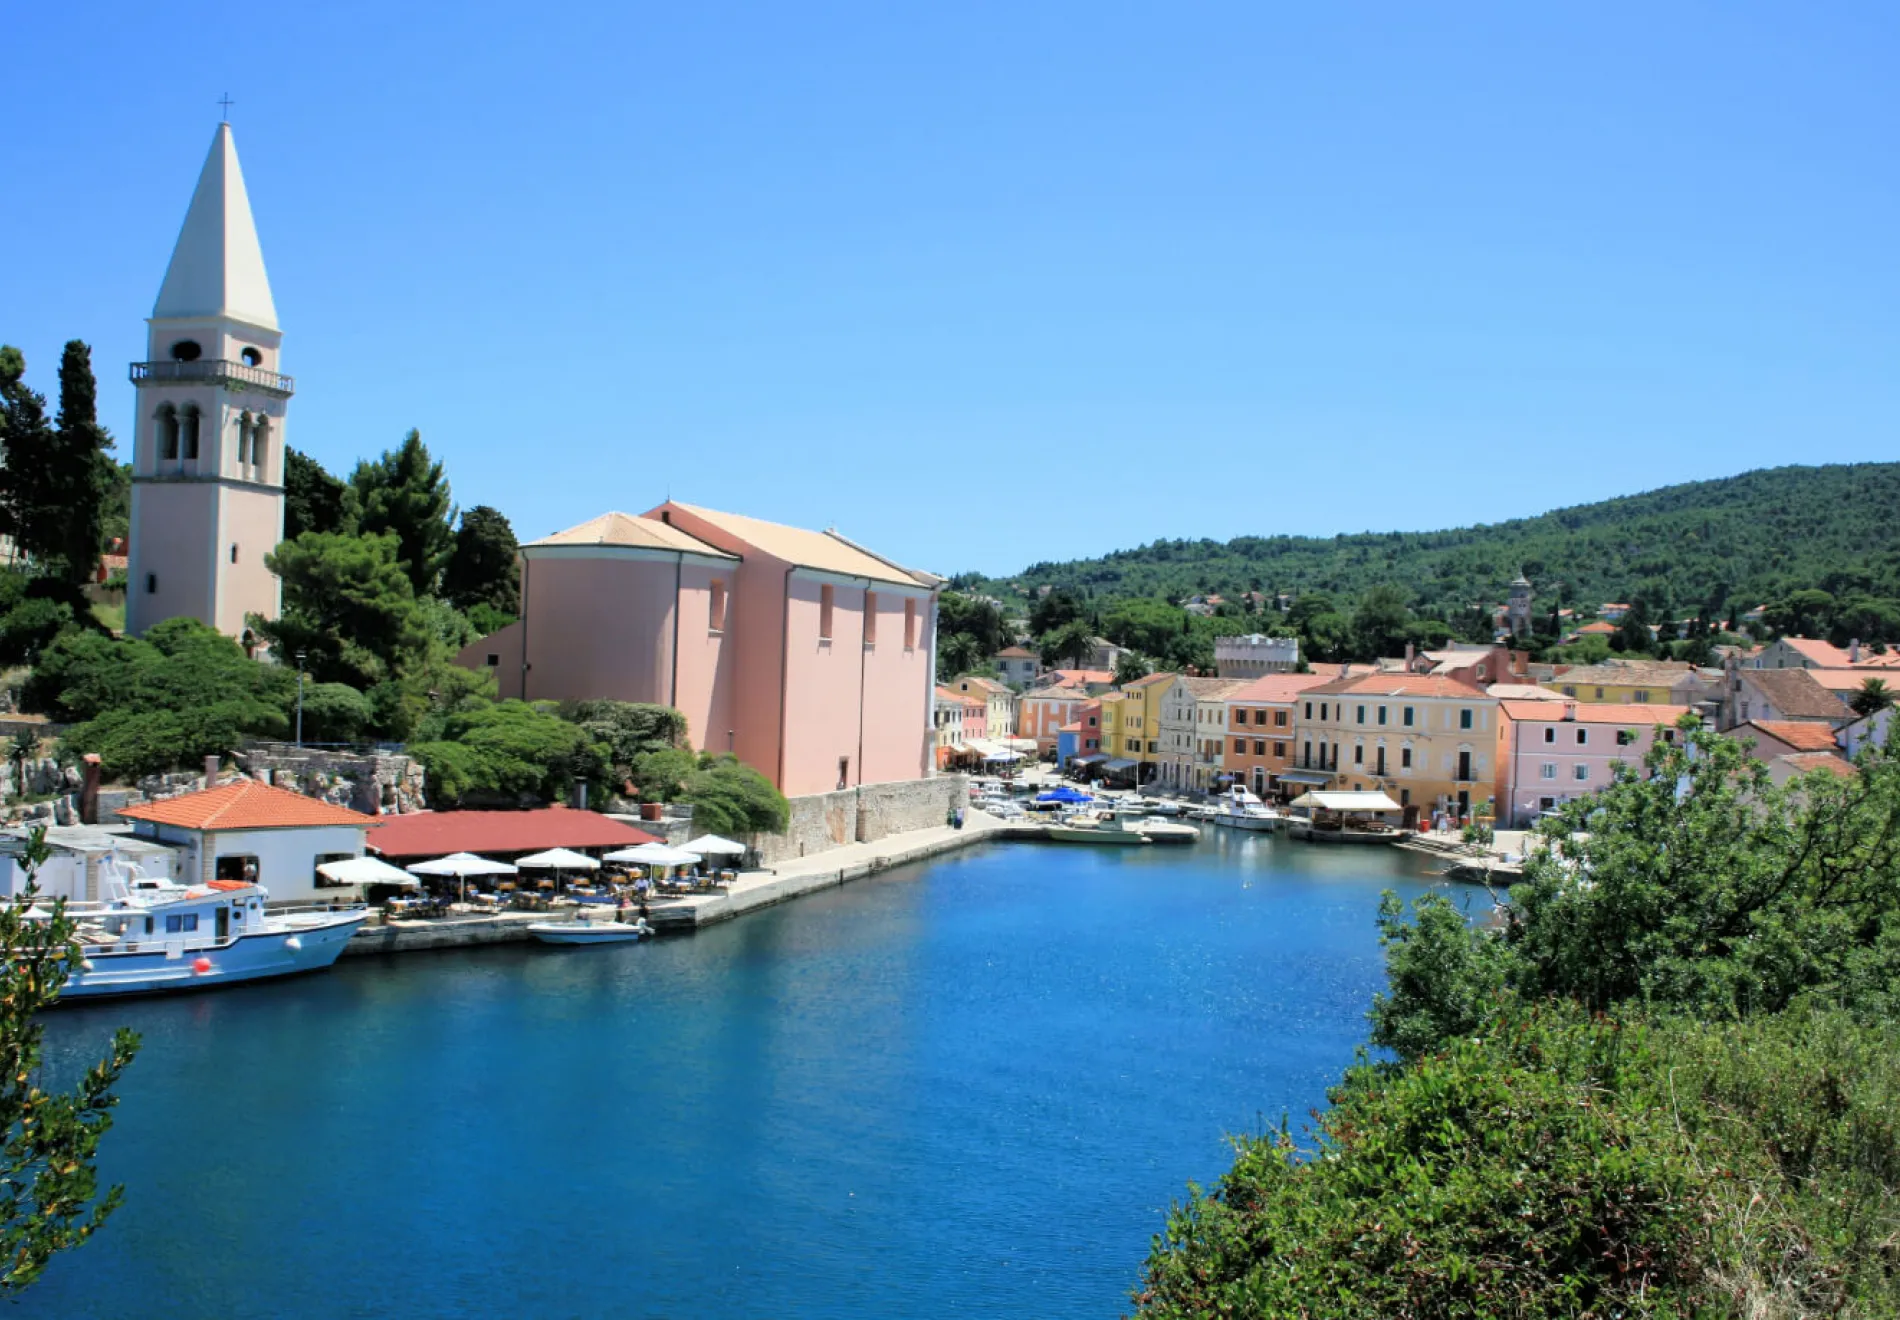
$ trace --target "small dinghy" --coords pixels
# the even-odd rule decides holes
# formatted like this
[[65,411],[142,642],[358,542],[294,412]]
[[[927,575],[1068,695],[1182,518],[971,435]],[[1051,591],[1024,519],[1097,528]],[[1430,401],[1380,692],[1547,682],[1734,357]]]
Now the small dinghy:
[[635,941],[654,932],[643,918],[631,924],[609,921],[597,921],[583,918],[575,920],[531,923],[525,928],[536,938],[546,943],[569,945],[600,944]]

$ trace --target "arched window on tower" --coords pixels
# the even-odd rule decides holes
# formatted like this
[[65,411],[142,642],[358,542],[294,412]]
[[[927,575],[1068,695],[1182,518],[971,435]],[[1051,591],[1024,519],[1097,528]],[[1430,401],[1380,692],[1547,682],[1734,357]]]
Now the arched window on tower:
[[237,418],[237,462],[241,467],[250,461],[252,422],[251,414],[242,411]]
[[251,462],[258,470],[257,477],[261,480],[267,479],[265,471],[268,452],[268,439],[270,427],[269,418],[259,414],[253,421],[251,447]]
[[184,460],[198,460],[200,449],[200,414],[196,405],[186,404],[180,412],[180,427],[182,449]]
[[156,412],[158,457],[163,460],[177,460],[179,453],[179,423],[176,410],[171,404],[167,403],[160,406]]

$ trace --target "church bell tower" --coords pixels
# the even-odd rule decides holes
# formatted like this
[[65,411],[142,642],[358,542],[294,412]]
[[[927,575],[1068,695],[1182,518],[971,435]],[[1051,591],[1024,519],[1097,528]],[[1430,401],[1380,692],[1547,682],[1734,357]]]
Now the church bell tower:
[[295,383],[279,369],[280,331],[229,123],[220,123],[206,158],[149,323],[147,360],[130,365],[136,392],[126,627],[135,636],[169,617],[192,616],[248,643],[246,614],[275,618],[280,609],[280,586],[263,561],[282,539],[286,409]]

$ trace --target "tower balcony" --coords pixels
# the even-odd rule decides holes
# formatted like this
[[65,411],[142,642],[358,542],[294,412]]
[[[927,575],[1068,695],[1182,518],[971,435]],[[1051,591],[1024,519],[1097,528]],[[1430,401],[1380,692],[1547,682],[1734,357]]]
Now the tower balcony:
[[130,380],[137,387],[160,384],[187,383],[213,383],[232,388],[253,389],[288,399],[294,392],[294,381],[292,377],[240,362],[201,359],[189,361],[155,361],[130,364]]

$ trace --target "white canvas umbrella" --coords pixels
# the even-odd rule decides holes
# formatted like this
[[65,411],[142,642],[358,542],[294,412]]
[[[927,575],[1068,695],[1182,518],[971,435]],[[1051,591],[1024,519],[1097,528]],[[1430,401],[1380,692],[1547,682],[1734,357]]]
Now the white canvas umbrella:
[[643,844],[606,854],[605,860],[612,862],[622,862],[666,866],[697,864],[702,860],[701,854],[687,851],[656,842]]
[[563,848],[557,848],[518,858],[514,865],[520,869],[597,870],[602,865],[599,861],[587,855]]
[[461,881],[462,898],[466,900],[466,880],[468,876],[515,874],[518,868],[510,864],[485,858],[466,852],[461,852],[441,858],[414,864],[406,868],[409,872],[422,875],[455,877]]
[[404,870],[374,857],[363,856],[324,863],[317,868],[319,874],[336,883],[344,885],[360,885],[383,884],[407,887],[418,887],[420,883],[415,877]]
[[704,855],[743,856],[748,850],[747,845],[718,836],[709,834],[689,841],[683,846],[686,850]]

